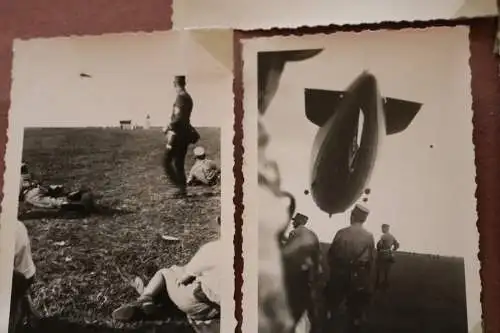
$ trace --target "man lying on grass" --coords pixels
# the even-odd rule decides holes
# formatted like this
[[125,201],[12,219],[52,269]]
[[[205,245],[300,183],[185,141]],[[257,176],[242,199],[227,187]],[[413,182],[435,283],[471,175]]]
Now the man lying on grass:
[[34,207],[44,209],[65,209],[72,210],[89,211],[93,208],[94,202],[93,196],[89,190],[82,189],[67,193],[62,185],[55,185],[43,186],[33,178],[26,163],[22,163],[19,200],[29,204]]
[[136,301],[124,305],[113,312],[112,317],[116,320],[125,322],[162,316],[174,317],[180,313],[185,314],[191,322],[206,321],[220,318],[220,285],[221,263],[220,256],[222,249],[220,242],[220,217],[218,217],[214,226],[218,234],[217,240],[205,243],[185,266],[173,266],[158,270],[145,288],[137,288],[140,295]]

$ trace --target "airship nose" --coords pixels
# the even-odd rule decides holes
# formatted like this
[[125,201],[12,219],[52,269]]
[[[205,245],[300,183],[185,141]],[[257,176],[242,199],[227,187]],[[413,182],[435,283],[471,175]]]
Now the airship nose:
[[[361,195],[371,175],[375,162],[379,145],[386,131],[385,126],[385,119],[382,101],[378,89],[376,78],[368,72],[363,72],[355,80],[346,91],[332,113],[318,131],[314,141],[311,157],[311,169],[310,178],[312,198],[319,208],[330,215],[346,211]],[[357,129],[362,115],[363,123],[360,130]],[[314,107],[314,105],[309,105],[305,107]]]

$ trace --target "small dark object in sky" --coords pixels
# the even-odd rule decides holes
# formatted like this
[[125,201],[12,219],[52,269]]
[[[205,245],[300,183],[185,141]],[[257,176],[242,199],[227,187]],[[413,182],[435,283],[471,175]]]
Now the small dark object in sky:
[[305,189],[307,190],[304,190],[304,194],[307,195],[309,194],[309,190]]
[[370,188],[366,188],[364,192],[367,196],[368,195],[371,193],[371,189]]
[[86,73],[80,73],[80,77],[85,78],[91,78],[92,76]]
[[435,146],[431,145],[430,144],[430,148],[433,148]]

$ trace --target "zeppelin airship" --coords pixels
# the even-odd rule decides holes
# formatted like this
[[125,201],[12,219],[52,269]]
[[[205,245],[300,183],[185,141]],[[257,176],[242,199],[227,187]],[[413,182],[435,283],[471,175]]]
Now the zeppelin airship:
[[[377,80],[373,74],[365,71],[356,78],[345,91],[310,89],[305,87],[305,116],[309,121],[318,126],[312,149],[310,165],[310,193],[317,207],[329,215],[345,212],[360,198],[368,183],[373,170],[381,143],[385,136],[402,132],[409,126],[421,108],[421,103],[393,98],[382,97],[379,91]],[[309,49],[305,50],[262,52],[258,54],[258,104],[260,113],[264,114],[279,86],[281,75],[287,63],[307,60],[321,53],[322,49]]]
[[359,198],[363,193],[372,173],[381,144],[385,136],[400,133],[408,127],[422,106],[420,103],[392,98],[381,97],[375,76],[367,72],[362,72],[345,91],[333,91],[313,89],[305,89],[305,111],[307,119],[319,127],[313,143],[310,166],[310,193],[317,207],[330,215],[343,212],[350,208]]

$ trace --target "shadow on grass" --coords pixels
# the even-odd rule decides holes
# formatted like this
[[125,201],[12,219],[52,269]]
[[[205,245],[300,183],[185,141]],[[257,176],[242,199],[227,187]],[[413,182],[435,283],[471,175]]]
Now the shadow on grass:
[[68,332],[75,333],[159,333],[194,333],[193,329],[186,320],[172,320],[148,322],[144,321],[130,324],[116,324],[116,327],[95,324],[71,322],[58,316],[53,316],[40,319],[25,328],[20,332],[15,333],[60,333],[58,332],[64,333]]
[[198,192],[189,193],[188,196],[189,199],[196,199],[202,197],[208,198],[212,197],[216,197],[220,196],[220,192],[210,191],[212,192],[200,192],[202,191]]
[[50,209],[32,208],[28,209],[24,208],[19,210],[18,216],[19,220],[50,219],[68,219],[68,220],[85,218],[91,216],[104,216],[108,217],[125,215],[133,213],[133,210],[119,209],[103,205],[98,205],[91,210],[87,210],[75,208],[69,209]]

